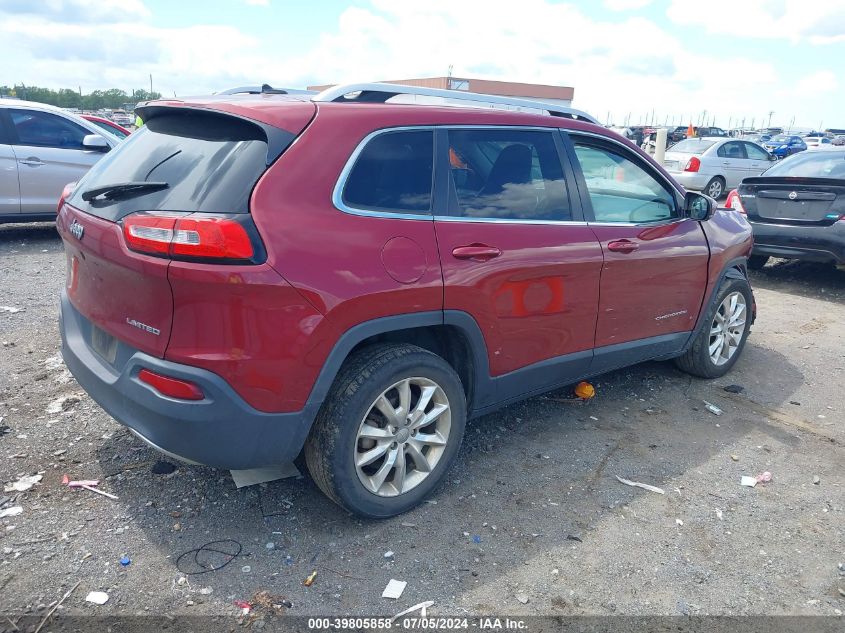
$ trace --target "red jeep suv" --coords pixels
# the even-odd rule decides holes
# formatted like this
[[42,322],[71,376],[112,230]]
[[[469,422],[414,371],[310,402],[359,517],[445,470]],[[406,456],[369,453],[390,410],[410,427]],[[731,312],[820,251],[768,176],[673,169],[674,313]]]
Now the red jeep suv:
[[[141,438],[172,456],[221,468],[243,469],[292,461],[303,451],[312,478],[331,499],[358,515],[387,518],[419,504],[443,478],[458,451],[468,417],[483,415],[507,404],[644,360],[674,358],[679,367],[699,377],[720,377],[736,363],[754,318],[754,301],[745,270],[753,239],[746,219],[701,194],[684,192],[648,155],[585,115],[550,104],[378,84],[357,84],[310,95],[247,95],[149,103],[139,114],[146,123],[63,195],[57,222],[67,255],[67,283],[61,298],[62,351],[67,366],[92,399]],[[441,98],[440,105],[387,102],[405,92]],[[463,98],[483,107],[454,107]]]

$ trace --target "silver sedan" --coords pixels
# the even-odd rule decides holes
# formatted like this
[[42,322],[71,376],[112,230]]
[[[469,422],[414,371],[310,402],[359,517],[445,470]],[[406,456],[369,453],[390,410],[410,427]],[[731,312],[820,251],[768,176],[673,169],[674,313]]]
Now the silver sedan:
[[718,199],[731,189],[736,188],[745,177],[758,176],[768,169],[776,158],[758,144],[748,141],[715,137],[688,138],[670,147],[665,154],[664,167],[685,189],[701,191],[714,198]]

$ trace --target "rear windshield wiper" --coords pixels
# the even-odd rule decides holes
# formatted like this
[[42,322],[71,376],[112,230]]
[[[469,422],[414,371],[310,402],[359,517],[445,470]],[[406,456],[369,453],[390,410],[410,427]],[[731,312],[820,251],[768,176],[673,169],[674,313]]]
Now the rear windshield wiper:
[[84,201],[88,202],[100,197],[107,199],[113,200],[119,197],[129,197],[137,194],[160,190],[168,188],[169,184],[165,182],[153,182],[139,181],[137,182],[130,182],[116,183],[94,188],[83,192],[81,196]]

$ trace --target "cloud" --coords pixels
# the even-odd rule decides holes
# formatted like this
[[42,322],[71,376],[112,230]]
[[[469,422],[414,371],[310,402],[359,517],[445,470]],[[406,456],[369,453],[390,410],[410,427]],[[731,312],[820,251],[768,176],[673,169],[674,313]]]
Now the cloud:
[[242,0],[245,4],[253,6],[259,6],[270,7],[270,0]]
[[672,0],[666,15],[677,24],[702,28],[711,33],[740,36],[746,38],[784,39],[795,43],[806,41],[812,44],[828,44],[845,40],[845,4],[840,0],[767,0],[710,0],[705,7],[708,15],[721,16],[725,19],[702,19],[702,5],[688,0]]
[[604,7],[612,11],[621,12],[641,9],[652,4],[653,0],[603,0]]
[[832,71],[826,70],[820,70],[806,76],[799,80],[796,86],[796,91],[800,93],[805,97],[812,97],[830,93],[835,91],[838,86],[838,82],[836,76]]
[[141,0],[3,0],[0,12],[10,15],[22,17],[37,16],[47,18],[51,21],[61,23],[113,23],[149,17],[150,13]]

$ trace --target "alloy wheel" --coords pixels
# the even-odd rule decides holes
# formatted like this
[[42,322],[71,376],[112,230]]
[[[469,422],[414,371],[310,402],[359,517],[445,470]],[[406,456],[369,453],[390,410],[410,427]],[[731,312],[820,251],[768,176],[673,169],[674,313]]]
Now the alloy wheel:
[[735,355],[741,342],[745,329],[747,314],[746,300],[742,292],[732,292],[724,298],[715,314],[711,325],[708,350],[711,361],[718,366],[725,364]]
[[715,199],[718,199],[721,195],[723,191],[723,187],[720,180],[716,179],[711,182],[709,186],[706,194]]
[[451,426],[451,413],[449,401],[442,387],[428,378],[413,377],[404,379],[390,386],[375,399],[360,424],[356,438],[354,459],[359,480],[368,491],[379,496],[394,497],[413,489],[429,476],[443,456],[448,442]]

